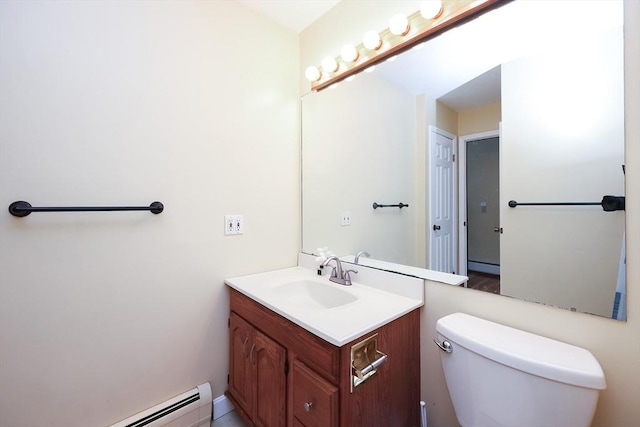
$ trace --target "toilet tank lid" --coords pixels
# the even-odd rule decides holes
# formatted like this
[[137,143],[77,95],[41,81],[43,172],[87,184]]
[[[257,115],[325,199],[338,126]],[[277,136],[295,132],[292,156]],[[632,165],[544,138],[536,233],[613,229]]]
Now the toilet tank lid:
[[606,389],[606,384],[604,374],[600,365],[593,355],[586,349],[523,331],[462,313],[455,313],[437,320],[436,331],[451,342],[454,353],[456,344],[480,355],[505,365],[537,376],[577,386],[594,389]]

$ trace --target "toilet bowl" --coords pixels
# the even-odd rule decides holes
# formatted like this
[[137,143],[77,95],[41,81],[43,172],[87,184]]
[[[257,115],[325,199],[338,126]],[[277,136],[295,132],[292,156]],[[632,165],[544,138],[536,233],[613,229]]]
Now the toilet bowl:
[[456,313],[439,319],[436,326],[437,338],[433,340],[441,349],[441,359],[446,382],[458,421],[464,427],[557,427],[585,427],[590,425],[594,415],[600,390],[606,388],[604,373],[594,356],[585,349],[502,325],[462,313]]

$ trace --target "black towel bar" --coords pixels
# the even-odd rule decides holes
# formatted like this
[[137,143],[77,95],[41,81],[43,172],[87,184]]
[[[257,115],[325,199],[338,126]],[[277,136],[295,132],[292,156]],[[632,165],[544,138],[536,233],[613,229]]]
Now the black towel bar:
[[510,200],[508,203],[508,207],[514,208],[518,206],[553,206],[560,205],[564,206],[593,205],[598,205],[602,206],[603,210],[609,212],[620,210],[625,210],[625,196],[615,196],[605,195],[600,202],[518,202],[514,200]]
[[397,207],[401,209],[404,207],[408,207],[410,205],[402,203],[397,204],[385,205],[374,202],[372,206],[373,206],[373,209],[389,207]]
[[8,209],[12,216],[23,217],[28,215],[33,212],[77,212],[100,211],[149,211],[154,214],[158,214],[162,212],[165,206],[160,202],[156,201],[147,206],[108,206],[86,207],[34,207],[29,203],[25,201],[15,201],[9,205]]

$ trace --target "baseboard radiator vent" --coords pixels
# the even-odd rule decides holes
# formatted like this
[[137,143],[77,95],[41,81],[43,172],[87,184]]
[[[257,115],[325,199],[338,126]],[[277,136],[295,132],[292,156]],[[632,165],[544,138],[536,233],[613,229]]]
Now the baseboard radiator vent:
[[210,427],[212,411],[212,392],[209,383],[204,383],[191,390],[110,426],[113,427]]

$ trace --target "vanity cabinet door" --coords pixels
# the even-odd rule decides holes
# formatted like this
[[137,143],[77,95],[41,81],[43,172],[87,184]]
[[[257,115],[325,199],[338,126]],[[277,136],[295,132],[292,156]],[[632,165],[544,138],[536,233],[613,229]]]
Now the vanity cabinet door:
[[246,413],[250,414],[254,403],[255,387],[253,379],[253,368],[250,356],[252,350],[254,346],[254,328],[247,322],[233,312],[231,312],[229,321],[230,337],[229,374],[229,392]]
[[293,361],[293,404],[294,426],[315,427],[337,427],[339,414],[338,410],[339,398],[339,391],[337,387],[329,383],[298,360]]
[[231,312],[229,320],[230,335],[229,380],[229,395],[239,408],[254,425],[260,427],[284,427],[286,422],[286,349],[260,331],[234,312]]
[[255,348],[250,357],[255,369],[256,399],[255,401],[253,419],[256,425],[262,427],[284,427],[286,422],[286,349],[256,329],[255,334]]

